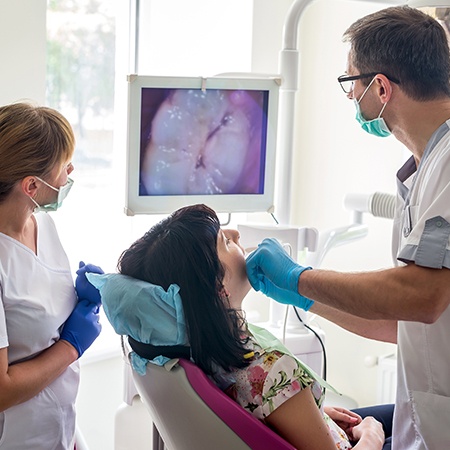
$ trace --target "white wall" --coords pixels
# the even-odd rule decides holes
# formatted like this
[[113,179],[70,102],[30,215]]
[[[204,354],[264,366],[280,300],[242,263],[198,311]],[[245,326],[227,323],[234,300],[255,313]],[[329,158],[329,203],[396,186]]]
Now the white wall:
[[46,39],[46,0],[0,0],[0,59],[1,63],[0,82],[0,105],[23,99],[30,99],[41,104],[45,98],[45,61]]
[[[347,99],[336,80],[346,69],[347,46],[342,43],[342,34],[349,25],[359,17],[386,6],[381,2],[362,2],[339,0],[315,0],[305,11],[299,24],[300,84],[296,102],[295,143],[293,170],[293,193],[291,215],[293,224],[314,227],[321,231],[350,223],[350,213],[344,210],[342,203],[345,195],[350,192],[372,193],[377,191],[395,193],[395,173],[405,158],[404,148],[391,137],[383,139],[370,136],[361,130],[355,119],[355,109],[353,103]],[[364,362],[366,357],[386,354],[396,350],[392,344],[377,343],[352,335],[321,318],[314,321],[326,331],[328,363],[328,379],[338,390],[352,397],[361,405],[373,404],[376,399],[376,367],[367,367]],[[364,217],[370,228],[367,239],[331,250],[321,267],[346,271],[359,271],[392,266],[390,249],[391,223],[386,219]],[[282,43],[281,37],[283,20],[291,4],[291,0],[278,0],[276,9],[271,0],[259,0],[255,3],[255,15],[253,71],[276,72],[278,68],[278,53]]]

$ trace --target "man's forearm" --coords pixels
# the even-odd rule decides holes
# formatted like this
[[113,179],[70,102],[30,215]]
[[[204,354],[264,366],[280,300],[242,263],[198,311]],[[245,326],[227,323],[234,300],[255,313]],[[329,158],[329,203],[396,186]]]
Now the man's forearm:
[[321,303],[315,302],[309,311],[318,315],[353,333],[366,338],[373,339],[384,342],[397,343],[397,321],[391,320],[371,320],[359,317],[336,309]]
[[418,321],[428,323],[434,322],[446,308],[450,301],[450,269],[429,269],[412,265],[377,271],[356,273],[343,273],[319,269],[306,271],[300,276],[298,286],[300,294],[341,311],[370,320],[395,320]]

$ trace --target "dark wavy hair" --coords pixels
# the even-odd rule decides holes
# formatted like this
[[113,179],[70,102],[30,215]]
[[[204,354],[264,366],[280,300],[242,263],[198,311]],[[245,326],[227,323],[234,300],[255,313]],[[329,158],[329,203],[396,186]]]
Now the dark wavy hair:
[[240,330],[242,320],[237,311],[231,308],[223,292],[224,268],[219,259],[217,249],[217,237],[220,227],[220,223],[215,212],[207,206],[199,204],[182,208],[154,226],[141,238],[132,244],[130,248],[123,252],[117,265],[120,273],[161,286],[166,290],[172,284],[179,285],[187,327],[192,356],[196,364],[209,374],[213,373],[213,363],[228,371],[235,367],[244,367],[249,363],[244,359],[246,339],[242,337]]

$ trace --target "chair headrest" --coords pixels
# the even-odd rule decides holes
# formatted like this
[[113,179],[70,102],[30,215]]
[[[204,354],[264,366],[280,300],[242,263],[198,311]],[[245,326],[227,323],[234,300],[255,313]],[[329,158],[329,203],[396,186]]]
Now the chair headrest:
[[183,346],[179,345],[175,346],[155,346],[151,344],[147,344],[139,342],[134,339],[130,336],[128,336],[128,342],[130,346],[135,353],[141,357],[146,359],[151,360],[161,355],[165,357],[170,359],[179,358],[184,358],[189,360],[191,355],[191,348],[188,346]]
[[[87,278],[100,292],[106,316],[116,332],[121,335],[126,335],[138,342],[155,346],[188,346],[189,344],[181,298],[179,294],[179,286],[175,284],[170,285],[167,291],[159,286],[121,274],[102,274],[86,273]],[[140,374],[145,374],[145,367],[149,360],[134,353],[130,356],[133,367]],[[158,354],[152,361],[161,366],[170,359]]]

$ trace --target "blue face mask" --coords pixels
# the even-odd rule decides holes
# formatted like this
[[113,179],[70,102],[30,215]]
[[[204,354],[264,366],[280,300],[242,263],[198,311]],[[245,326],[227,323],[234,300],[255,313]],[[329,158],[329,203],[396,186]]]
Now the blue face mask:
[[58,194],[56,201],[49,204],[43,205],[39,205],[31,196],[30,199],[35,203],[36,207],[34,211],[35,213],[40,211],[47,212],[51,211],[55,211],[61,206],[63,201],[67,196],[74,182],[71,178],[68,178],[67,183],[63,186],[58,189],[52,186],[37,176],[36,178],[50,188],[59,193]]
[[375,79],[375,77],[369,84],[361,96],[359,100],[354,99],[356,110],[356,119],[363,129],[370,134],[380,137],[388,137],[391,133],[384,120],[381,116],[387,104],[387,103],[384,104],[377,118],[370,120],[365,120],[361,112],[360,105],[361,101]]

